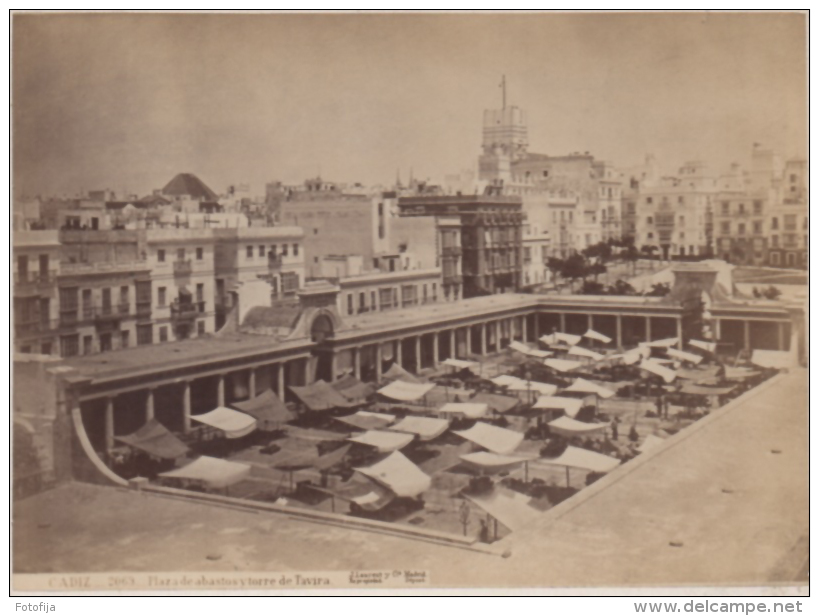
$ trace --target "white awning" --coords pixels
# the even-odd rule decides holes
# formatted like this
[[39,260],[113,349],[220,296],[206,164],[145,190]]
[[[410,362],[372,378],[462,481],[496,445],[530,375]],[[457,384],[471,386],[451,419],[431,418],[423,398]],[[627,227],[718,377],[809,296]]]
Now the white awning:
[[438,413],[458,415],[471,419],[476,419],[484,417],[488,412],[488,405],[481,403],[459,403],[451,402],[443,405],[438,411]]
[[654,435],[648,435],[644,441],[637,449],[639,452],[644,453],[651,450],[661,447],[665,440],[661,438]]
[[396,380],[377,391],[377,393],[392,399],[406,402],[419,400],[435,387],[435,383],[409,383],[404,381]]
[[417,435],[421,441],[429,441],[443,434],[449,428],[449,421],[445,419],[409,416],[389,428],[389,430],[408,433]]
[[642,360],[639,366],[640,368],[660,377],[667,383],[673,382],[676,377],[676,373],[675,371],[665,367],[653,360]]
[[591,329],[590,329],[582,336],[591,339],[596,340],[605,344],[611,343],[612,339],[611,338]]
[[537,393],[540,395],[552,395],[556,393],[558,389],[556,385],[552,384],[533,381],[519,380],[519,381],[509,386],[508,389],[512,391],[526,391],[524,392],[532,391]]
[[186,466],[169,471],[160,473],[161,477],[203,482],[214,488],[224,488],[240,481],[249,476],[252,466],[207,456],[201,456]]
[[491,378],[490,380],[492,383],[500,387],[509,387],[515,385],[523,380],[519,378],[511,375],[501,375]]
[[560,410],[570,417],[576,416],[582,406],[583,401],[579,399],[554,396],[541,396],[532,407],[533,409],[548,410]]
[[561,372],[567,372],[581,367],[583,365],[579,362],[570,360],[557,359],[549,358],[544,361],[544,364],[548,367]]
[[239,438],[251,433],[255,430],[257,423],[256,419],[249,415],[224,407],[219,407],[207,413],[199,415],[191,415],[192,420],[208,425],[225,433],[226,438],[231,439]]
[[453,432],[461,437],[471,441],[486,449],[495,453],[504,454],[511,452],[518,447],[525,436],[521,433],[481,422],[477,422],[475,425],[467,430]]
[[394,422],[396,418],[394,415],[364,411],[360,411],[348,416],[336,417],[336,419],[344,423],[363,430],[380,429]]
[[703,360],[702,356],[687,352],[678,350],[673,348],[668,348],[666,352],[671,357],[675,358],[695,364],[699,364]]
[[515,491],[496,488],[492,492],[486,495],[466,495],[469,500],[480,507],[491,516],[496,519],[513,532],[536,522],[541,512],[530,505],[531,497]]
[[729,380],[743,380],[743,379],[759,375],[759,371],[744,367],[739,367],[725,366],[725,378]]
[[603,433],[609,428],[609,423],[591,423],[581,422],[567,416],[562,416],[548,423],[549,428],[553,433],[567,437],[580,436],[584,436]]
[[556,458],[541,458],[532,464],[537,465],[562,466],[564,467],[577,468],[594,472],[608,472],[617,467],[620,463],[619,459],[578,447],[568,446],[564,452]]
[[553,334],[555,338],[558,342],[562,342],[570,346],[574,346],[580,343],[582,336],[559,332]]
[[692,339],[688,343],[692,346],[706,351],[712,353],[716,351],[717,342],[709,342]]
[[354,470],[368,477],[379,484],[387,488],[400,497],[407,497],[414,498],[431,487],[431,478],[402,454],[398,451],[394,451],[381,461],[371,466],[364,468],[355,468]]
[[545,358],[554,354],[548,351],[544,351],[536,349],[531,348],[523,343],[517,341],[513,341],[509,344],[509,348],[532,357],[539,358]]
[[608,359],[618,359],[622,361],[626,365],[633,365],[639,363],[643,357],[642,353],[638,350],[632,350],[621,354],[617,354],[609,356]]
[[473,367],[479,364],[476,362],[451,358],[449,358],[440,363],[444,365],[458,369],[465,369]]
[[364,433],[348,438],[348,440],[357,443],[375,448],[380,453],[386,453],[400,449],[411,443],[415,436],[411,434],[387,431],[370,430]]
[[510,456],[481,451],[460,455],[460,459],[469,465],[487,472],[498,472],[510,470],[526,462],[537,458],[537,454],[527,455],[514,455]]
[[679,338],[673,337],[675,338],[670,338],[653,341],[647,343],[647,346],[652,347],[667,347],[665,348],[671,347],[675,345],[679,342]]
[[563,392],[597,395],[602,398],[607,399],[616,395],[614,391],[582,378],[577,378],[569,387],[564,389]]
[[573,346],[568,350],[567,354],[573,356],[586,357],[596,361],[602,360],[605,356],[601,354],[585,348],[578,346]]
[[547,334],[549,335],[544,335],[539,338],[540,341],[549,346],[557,344],[557,337],[553,334]]

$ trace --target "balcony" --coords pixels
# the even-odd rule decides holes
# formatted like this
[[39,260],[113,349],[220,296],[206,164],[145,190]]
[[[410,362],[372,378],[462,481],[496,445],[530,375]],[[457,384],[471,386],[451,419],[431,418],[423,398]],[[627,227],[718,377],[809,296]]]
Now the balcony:
[[283,257],[280,255],[276,255],[268,252],[268,269],[270,274],[273,275],[277,274],[281,271],[283,264]]
[[461,256],[463,251],[461,246],[444,246],[442,250],[442,256],[447,257],[452,257]]
[[173,271],[175,276],[180,276],[187,277],[191,276],[192,272],[192,262],[189,258],[185,260],[177,260],[173,262]]
[[24,317],[14,323],[15,333],[16,336],[27,336],[51,332],[57,329],[59,321],[52,319],[42,319],[38,317]]
[[137,300],[136,305],[136,313],[137,317],[144,318],[150,318],[152,310],[152,306],[151,299],[150,298],[143,300]]
[[[93,312],[95,324],[99,327],[104,327],[111,326],[121,320],[130,316],[130,305],[124,302],[117,304],[105,304],[93,307]],[[86,307],[83,311],[83,316],[86,317]]]
[[14,283],[16,292],[24,292],[35,293],[44,291],[53,286],[56,280],[56,272],[52,271],[43,272],[37,271],[28,271],[14,274]]

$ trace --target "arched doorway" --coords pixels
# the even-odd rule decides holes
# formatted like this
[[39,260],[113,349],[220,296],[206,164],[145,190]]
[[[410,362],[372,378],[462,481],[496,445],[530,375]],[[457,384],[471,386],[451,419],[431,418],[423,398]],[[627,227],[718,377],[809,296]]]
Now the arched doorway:
[[320,314],[313,321],[311,327],[311,339],[313,342],[320,343],[333,335],[334,330],[333,321],[328,315]]

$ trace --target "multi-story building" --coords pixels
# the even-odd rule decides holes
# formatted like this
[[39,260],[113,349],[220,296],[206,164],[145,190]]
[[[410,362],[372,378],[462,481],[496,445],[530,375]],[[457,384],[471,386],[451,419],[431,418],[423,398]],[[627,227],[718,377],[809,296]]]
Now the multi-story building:
[[15,231],[13,236],[14,266],[13,304],[14,316],[13,320],[15,348],[18,352],[50,355],[58,353],[58,306],[57,279],[60,263],[60,245],[57,231],[51,230],[39,231]]
[[535,287],[548,282],[550,278],[546,263],[550,254],[550,236],[549,231],[542,228],[539,222],[529,219],[524,226],[522,239],[523,247],[523,275],[522,286],[527,287]]
[[290,191],[278,205],[282,225],[302,227],[304,231],[305,268],[308,279],[320,276],[322,257],[341,254],[361,255],[370,263],[375,256],[389,251],[388,218],[391,204],[396,194],[387,192],[345,191],[340,186],[317,179],[306,181],[303,190]]
[[808,264],[809,224],[807,185],[807,162],[803,159],[794,159],[786,161],[779,192],[767,214],[768,240],[768,265],[796,268],[806,268]]
[[[462,277],[462,297],[472,297],[481,295],[514,291],[521,287],[523,278],[523,226],[525,218],[520,197],[499,195],[463,195],[448,196],[431,194],[422,196],[402,197],[397,201],[401,217],[442,217],[448,219],[448,224],[438,226],[443,268],[443,283],[446,289],[456,289],[452,299],[458,299],[459,281],[446,266],[455,259],[461,264]],[[457,227],[452,219],[457,217]]]
[[226,229],[214,229],[216,328],[220,328],[224,323],[229,312],[236,309],[238,322],[242,321],[249,310],[255,306],[270,306],[272,301],[286,297],[293,297],[305,279],[305,257],[303,248],[304,232],[300,227],[242,227]]
[[764,194],[750,195],[746,193],[717,193],[714,197],[713,215],[715,238],[715,255],[731,263],[762,265],[767,261],[768,233],[766,222],[766,213],[769,208],[768,196]]

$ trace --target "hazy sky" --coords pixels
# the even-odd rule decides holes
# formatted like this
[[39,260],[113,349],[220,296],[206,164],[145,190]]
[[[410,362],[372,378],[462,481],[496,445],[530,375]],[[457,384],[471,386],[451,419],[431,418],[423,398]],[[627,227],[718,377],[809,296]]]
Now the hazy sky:
[[786,156],[804,155],[807,130],[805,19],[799,14],[661,14],[325,15],[16,15],[13,26],[14,179],[18,193],[72,192],[105,187],[141,193],[161,187],[179,171],[194,172],[219,193],[230,183],[248,182],[259,191],[268,180],[300,181],[319,172],[332,181],[391,182],[400,166],[405,181],[411,165],[417,177],[437,178],[473,165],[479,152],[483,109],[501,106],[500,77],[507,74],[508,101],[528,111],[531,151],[554,155],[583,150],[625,167],[640,162],[647,151],[656,154],[663,166],[674,169],[686,159],[701,158],[718,165],[747,160],[753,141],[773,147]]

